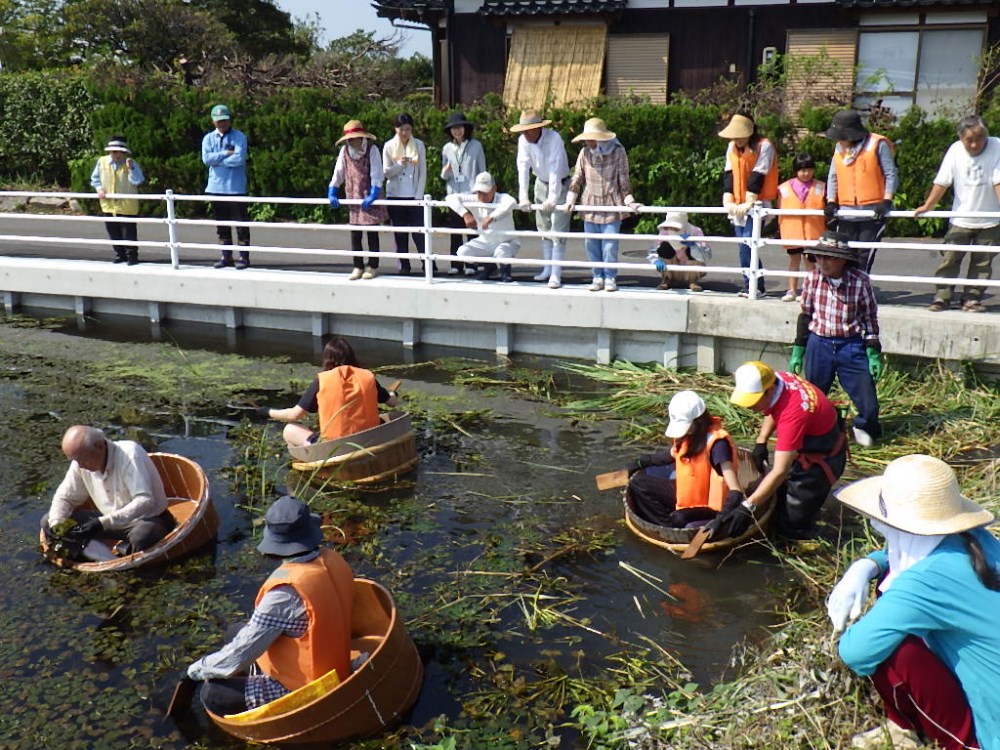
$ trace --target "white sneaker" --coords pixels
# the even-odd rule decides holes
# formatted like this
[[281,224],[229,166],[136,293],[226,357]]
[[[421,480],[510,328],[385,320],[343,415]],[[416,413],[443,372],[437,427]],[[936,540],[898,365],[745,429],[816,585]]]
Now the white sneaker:
[[354,281],[362,278],[364,271],[360,268],[354,268],[352,272],[349,277],[349,280]]
[[548,282],[548,288],[553,289],[557,289],[562,286],[561,281],[554,278],[550,278]]
[[615,279],[606,279],[604,286],[604,291],[609,292],[616,292],[618,289],[618,287]]
[[874,443],[874,440],[871,435],[864,430],[856,427],[852,427],[854,439],[857,444],[863,447],[872,447]]
[[461,273],[460,269],[456,267],[451,267],[448,272],[448,275],[457,275]]
[[797,300],[797,294],[793,291],[790,290],[785,293],[781,299],[782,302],[793,302]]
[[544,270],[546,271],[541,272],[533,277],[534,281],[539,282],[543,282],[547,281],[550,277],[551,272],[548,270]]
[[924,746],[916,732],[902,728],[891,721],[887,720],[884,724],[854,736],[851,741],[851,747],[860,750],[881,750],[888,747],[898,750],[914,750]]
[[594,278],[591,284],[588,288],[591,292],[601,291],[604,287],[604,282],[603,278]]
[[464,269],[464,276],[474,276],[477,274],[477,270],[470,265],[466,265]]
[[373,268],[369,268],[365,270],[361,277],[364,280],[370,280],[376,278],[378,274],[377,269]]

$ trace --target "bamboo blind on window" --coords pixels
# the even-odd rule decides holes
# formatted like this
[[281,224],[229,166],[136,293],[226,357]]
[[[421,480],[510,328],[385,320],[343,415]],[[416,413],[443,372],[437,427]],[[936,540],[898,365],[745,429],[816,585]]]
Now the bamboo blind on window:
[[547,105],[560,106],[593,98],[600,93],[605,53],[606,26],[602,24],[567,24],[558,26],[514,25],[504,87],[504,104],[517,108],[541,108]]
[[807,103],[816,106],[845,106],[851,104],[857,43],[857,33],[855,29],[827,30],[791,30],[787,32],[786,59],[787,84],[784,105],[789,116],[796,119],[802,105]]
[[652,104],[666,104],[669,45],[669,36],[665,34],[622,34],[609,36],[606,69],[606,95],[615,97],[636,96],[649,99]]

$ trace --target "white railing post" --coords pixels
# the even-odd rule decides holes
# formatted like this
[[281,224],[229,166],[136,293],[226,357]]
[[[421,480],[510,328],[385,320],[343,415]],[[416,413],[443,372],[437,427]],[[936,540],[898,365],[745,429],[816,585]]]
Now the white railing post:
[[179,248],[177,236],[177,227],[175,209],[174,192],[168,188],[165,193],[166,198],[167,216],[168,245],[172,266],[175,270],[179,269]]
[[433,210],[431,204],[432,199],[431,195],[425,193],[423,197],[423,219],[424,249],[423,266],[425,279],[428,283],[432,283],[433,279],[433,270],[436,263],[430,258],[433,254]]
[[748,243],[750,248],[750,264],[748,270],[748,291],[749,299],[754,300],[758,298],[758,279],[761,275],[760,270],[760,249],[763,244],[761,237],[765,209],[756,204],[749,210],[752,222],[752,233]]

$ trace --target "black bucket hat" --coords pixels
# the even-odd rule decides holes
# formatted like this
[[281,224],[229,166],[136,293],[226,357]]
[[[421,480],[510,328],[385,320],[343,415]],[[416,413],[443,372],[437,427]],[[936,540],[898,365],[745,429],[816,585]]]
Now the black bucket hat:
[[835,141],[846,141],[855,142],[864,139],[870,132],[863,124],[860,113],[854,110],[840,110],[833,117],[831,125],[826,132],[826,138]]
[[308,506],[294,496],[286,495],[277,499],[265,513],[265,527],[262,540],[257,548],[262,553],[285,557],[302,554],[318,547],[323,538],[319,516],[311,513]]
[[474,128],[474,123],[468,121],[464,113],[459,111],[456,111],[449,114],[443,129],[446,135],[450,135],[450,128],[458,126],[466,126],[466,139]]
[[840,258],[853,262],[857,262],[857,249],[850,247],[847,235],[834,231],[825,231],[820,237],[816,245],[806,250],[808,254]]

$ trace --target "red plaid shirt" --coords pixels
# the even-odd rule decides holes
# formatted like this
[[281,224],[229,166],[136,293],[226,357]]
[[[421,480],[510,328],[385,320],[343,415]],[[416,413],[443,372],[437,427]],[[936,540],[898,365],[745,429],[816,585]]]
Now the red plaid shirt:
[[869,276],[864,272],[852,267],[845,267],[840,284],[836,286],[816,268],[806,279],[803,284],[801,311],[810,316],[809,330],[819,336],[847,338],[861,336],[868,342],[878,340],[879,332],[876,300]]

